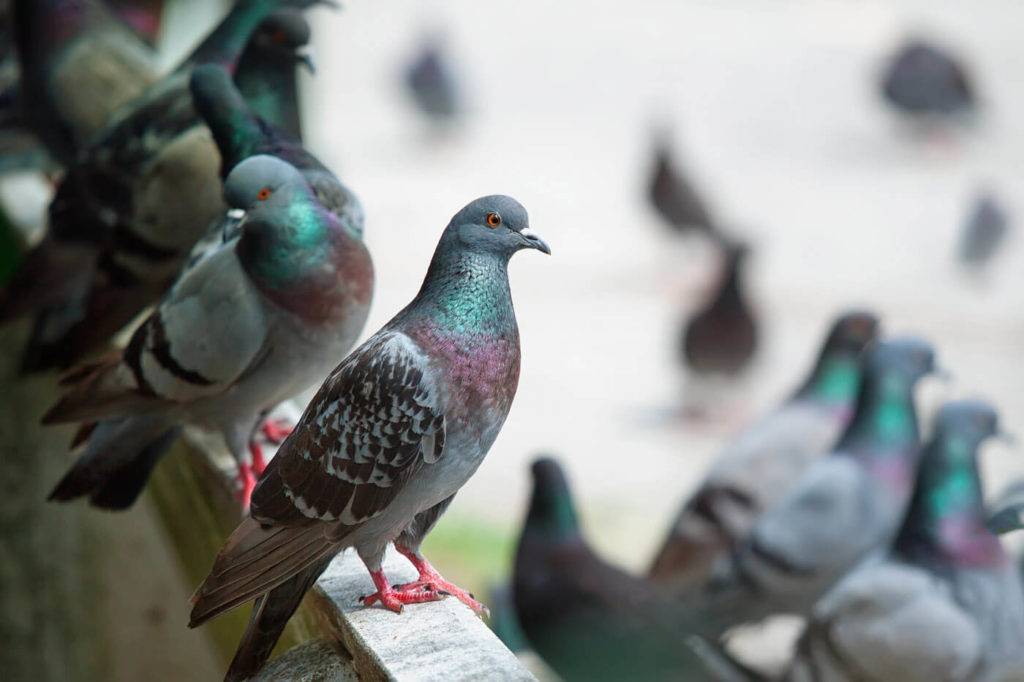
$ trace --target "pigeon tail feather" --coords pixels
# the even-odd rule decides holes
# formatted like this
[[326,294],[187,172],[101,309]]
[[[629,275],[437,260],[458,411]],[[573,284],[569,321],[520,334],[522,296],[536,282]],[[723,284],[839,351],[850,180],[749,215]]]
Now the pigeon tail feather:
[[282,584],[320,559],[337,551],[338,543],[325,535],[322,524],[264,527],[249,516],[236,528],[217,557],[210,574],[192,597],[193,606],[189,626],[195,627],[219,614],[262,595]]
[[258,599],[255,604],[248,624],[225,677],[225,682],[241,682],[255,675],[262,667],[269,657],[288,621],[300,605],[305,594],[328,565],[333,557],[328,557],[308,567]]
[[68,392],[43,416],[41,423],[48,424],[79,422],[87,422],[149,411],[164,403],[158,399],[146,395],[139,390],[131,371],[122,361],[121,351],[115,351],[92,363],[85,364],[68,372],[61,380],[60,385],[70,387]]

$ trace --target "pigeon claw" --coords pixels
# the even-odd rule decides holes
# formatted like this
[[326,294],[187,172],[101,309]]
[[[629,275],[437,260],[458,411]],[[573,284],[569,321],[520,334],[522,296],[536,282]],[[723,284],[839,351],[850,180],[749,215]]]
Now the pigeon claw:
[[405,591],[392,587],[386,579],[382,570],[378,569],[370,574],[377,592],[360,599],[364,606],[371,606],[378,602],[385,608],[397,614],[402,612],[404,604],[423,603],[442,599],[441,595],[432,592],[414,591]]
[[275,420],[267,419],[261,424],[261,430],[264,437],[272,444],[279,445],[293,432],[294,425],[286,419],[279,419]]
[[251,467],[253,473],[256,478],[260,478],[266,467],[266,459],[263,454],[262,447],[254,441],[250,441],[248,447],[252,461]]
[[417,594],[436,595],[433,599],[439,599],[445,596],[451,596],[456,598],[467,606],[478,615],[489,617],[489,609],[483,604],[476,600],[472,594],[447,581],[434,571],[434,575],[425,575],[417,580],[397,587],[397,593],[402,594]]

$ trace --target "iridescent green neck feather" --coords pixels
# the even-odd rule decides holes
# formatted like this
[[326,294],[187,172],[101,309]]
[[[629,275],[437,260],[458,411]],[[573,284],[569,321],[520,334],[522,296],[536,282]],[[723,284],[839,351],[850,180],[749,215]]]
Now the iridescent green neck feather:
[[799,392],[800,396],[836,406],[847,406],[856,399],[861,382],[861,365],[857,357],[850,353],[827,354],[820,358],[807,381]]
[[875,368],[866,375],[858,397],[854,418],[840,442],[839,449],[851,452],[864,452],[873,456],[886,456],[916,446],[918,441],[918,425],[913,399],[915,380],[896,370],[884,368]]
[[515,319],[507,273],[507,259],[495,254],[482,254],[464,250],[454,254],[443,253],[441,249],[435,256],[419,293],[409,308],[419,310],[444,330],[457,334],[501,334],[515,328]]

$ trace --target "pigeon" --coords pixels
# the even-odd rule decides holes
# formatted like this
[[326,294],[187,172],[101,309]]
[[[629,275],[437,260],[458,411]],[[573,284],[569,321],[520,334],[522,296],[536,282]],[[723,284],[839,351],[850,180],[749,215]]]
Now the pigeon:
[[[506,271],[511,255],[524,248],[550,253],[548,245],[530,230],[526,209],[508,196],[487,196],[472,201],[454,216],[441,236],[421,289],[413,301],[340,363],[322,385],[264,473],[253,494],[251,510],[220,551],[210,573],[194,595],[190,627],[255,598],[257,605],[225,679],[242,680],[258,671],[303,595],[338,552],[353,546],[366,565],[376,591],[362,600],[400,613],[403,605],[455,596],[479,614],[485,610],[471,595],[443,579],[420,553],[420,543],[480,463],[495,440],[511,407],[519,376],[519,338]],[[418,581],[392,588],[381,568],[381,559],[389,541],[418,569]]]
[[143,489],[151,471],[181,424],[193,424],[220,431],[239,466],[240,497],[246,505],[256,478],[265,466],[259,450],[250,447],[255,428],[269,409],[316,383],[354,344],[367,318],[373,287],[372,262],[360,235],[323,206],[301,173],[285,161],[261,154],[247,159],[233,170],[224,186],[228,205],[246,210],[234,234],[226,234],[222,245],[183,273],[157,307],[133,334],[126,348],[72,371],[62,382],[69,391],[44,417],[44,423],[81,423],[75,446],[84,443],[84,452],[50,494],[50,500],[65,501],[85,496],[97,507],[121,510],[131,505]]
[[806,469],[818,458],[831,450],[851,419],[861,380],[865,347],[875,339],[878,329],[877,317],[868,312],[853,309],[838,317],[833,323],[813,368],[803,383],[787,401],[738,435],[721,453],[704,480],[679,513],[649,572],[650,578],[660,584],[678,587],[704,582],[716,559],[745,539],[759,516],[774,507]]
[[102,0],[14,0],[14,31],[21,74],[18,95],[22,123],[33,131],[53,158],[63,165],[71,165],[87,144],[107,123],[117,109],[135,98],[158,78],[152,50],[115,16]]
[[739,373],[749,364],[757,347],[758,333],[756,321],[743,293],[742,268],[749,250],[744,244],[730,243],[724,247],[723,272],[716,291],[704,307],[685,322],[681,342],[682,358],[686,366],[697,375],[733,376]]
[[981,192],[975,200],[970,213],[963,227],[958,250],[958,257],[961,263],[970,268],[979,269],[986,265],[998,249],[1007,233],[1009,225],[1009,215],[991,192]]
[[685,614],[664,599],[653,586],[606,563],[593,552],[581,535],[570,491],[562,468],[551,458],[541,458],[532,463],[533,493],[516,552],[513,579],[513,597],[518,620],[529,642],[546,663],[565,681],[672,680],[715,680],[689,643]]
[[235,80],[239,90],[253,111],[261,118],[285,132],[295,140],[301,140],[301,117],[299,108],[296,66],[300,62],[312,73],[315,67],[307,47],[311,37],[310,27],[300,9],[288,8],[275,12],[266,19],[243,54],[239,64]]
[[[177,69],[120,110],[64,176],[49,209],[49,231],[41,244],[29,254],[18,274],[0,296],[0,321],[34,313],[34,327],[21,365],[25,372],[69,365],[100,346],[163,293],[172,282],[193,245],[224,209],[218,177],[219,158],[210,133],[195,111],[189,91],[190,71],[198,64],[215,62],[231,70],[254,29],[284,0],[239,0],[221,23]],[[294,0],[291,4],[308,5],[313,0]]]
[[916,336],[879,341],[869,350],[854,416],[832,453],[812,463],[777,504],[758,519],[747,538],[730,555],[718,561],[707,584],[682,594],[686,606],[699,612],[704,636],[716,637],[735,624],[753,622],[773,614],[805,615],[818,598],[856,564],[888,546],[894,538],[911,497],[920,451],[918,423],[913,394],[919,379],[936,370],[933,347]]
[[786,678],[794,682],[823,679],[865,682],[903,682],[1024,680],[1024,590],[1020,574],[996,536],[984,527],[986,516],[976,458],[980,443],[997,432],[997,414],[991,406],[981,401],[958,401],[945,404],[937,415],[933,438],[924,449],[913,499],[891,553],[883,560],[862,565],[836,585],[814,608],[811,619],[799,643],[797,657]]
[[666,225],[682,235],[691,230],[709,234],[714,233],[716,225],[704,201],[675,163],[667,139],[667,135],[661,134],[656,136],[654,161],[648,193],[649,200]]
[[940,48],[923,40],[914,39],[906,42],[892,58],[884,73],[881,85],[881,94],[889,104],[904,114],[917,118],[947,118],[967,114],[973,111],[976,105],[975,89],[964,66],[952,55]]
[[423,42],[418,52],[407,68],[405,74],[405,84],[413,102],[428,119],[436,123],[449,123],[455,120],[461,112],[460,94],[455,77],[449,64],[440,41],[435,38]]

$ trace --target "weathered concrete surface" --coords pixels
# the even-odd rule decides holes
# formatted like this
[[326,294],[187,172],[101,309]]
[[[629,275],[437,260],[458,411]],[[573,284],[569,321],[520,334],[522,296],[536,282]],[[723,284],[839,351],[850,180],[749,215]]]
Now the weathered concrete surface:
[[[362,607],[359,598],[374,591],[368,573],[356,554],[349,550],[334,561],[318,582],[319,594],[318,606],[327,614],[337,636],[353,656],[353,665],[363,680],[383,679],[428,681],[487,680],[531,680],[535,679],[472,611],[456,599],[447,597],[437,602],[404,606],[402,614],[396,614],[379,607]],[[418,576],[409,563],[390,547],[384,562],[385,573],[392,584],[413,581]]]

